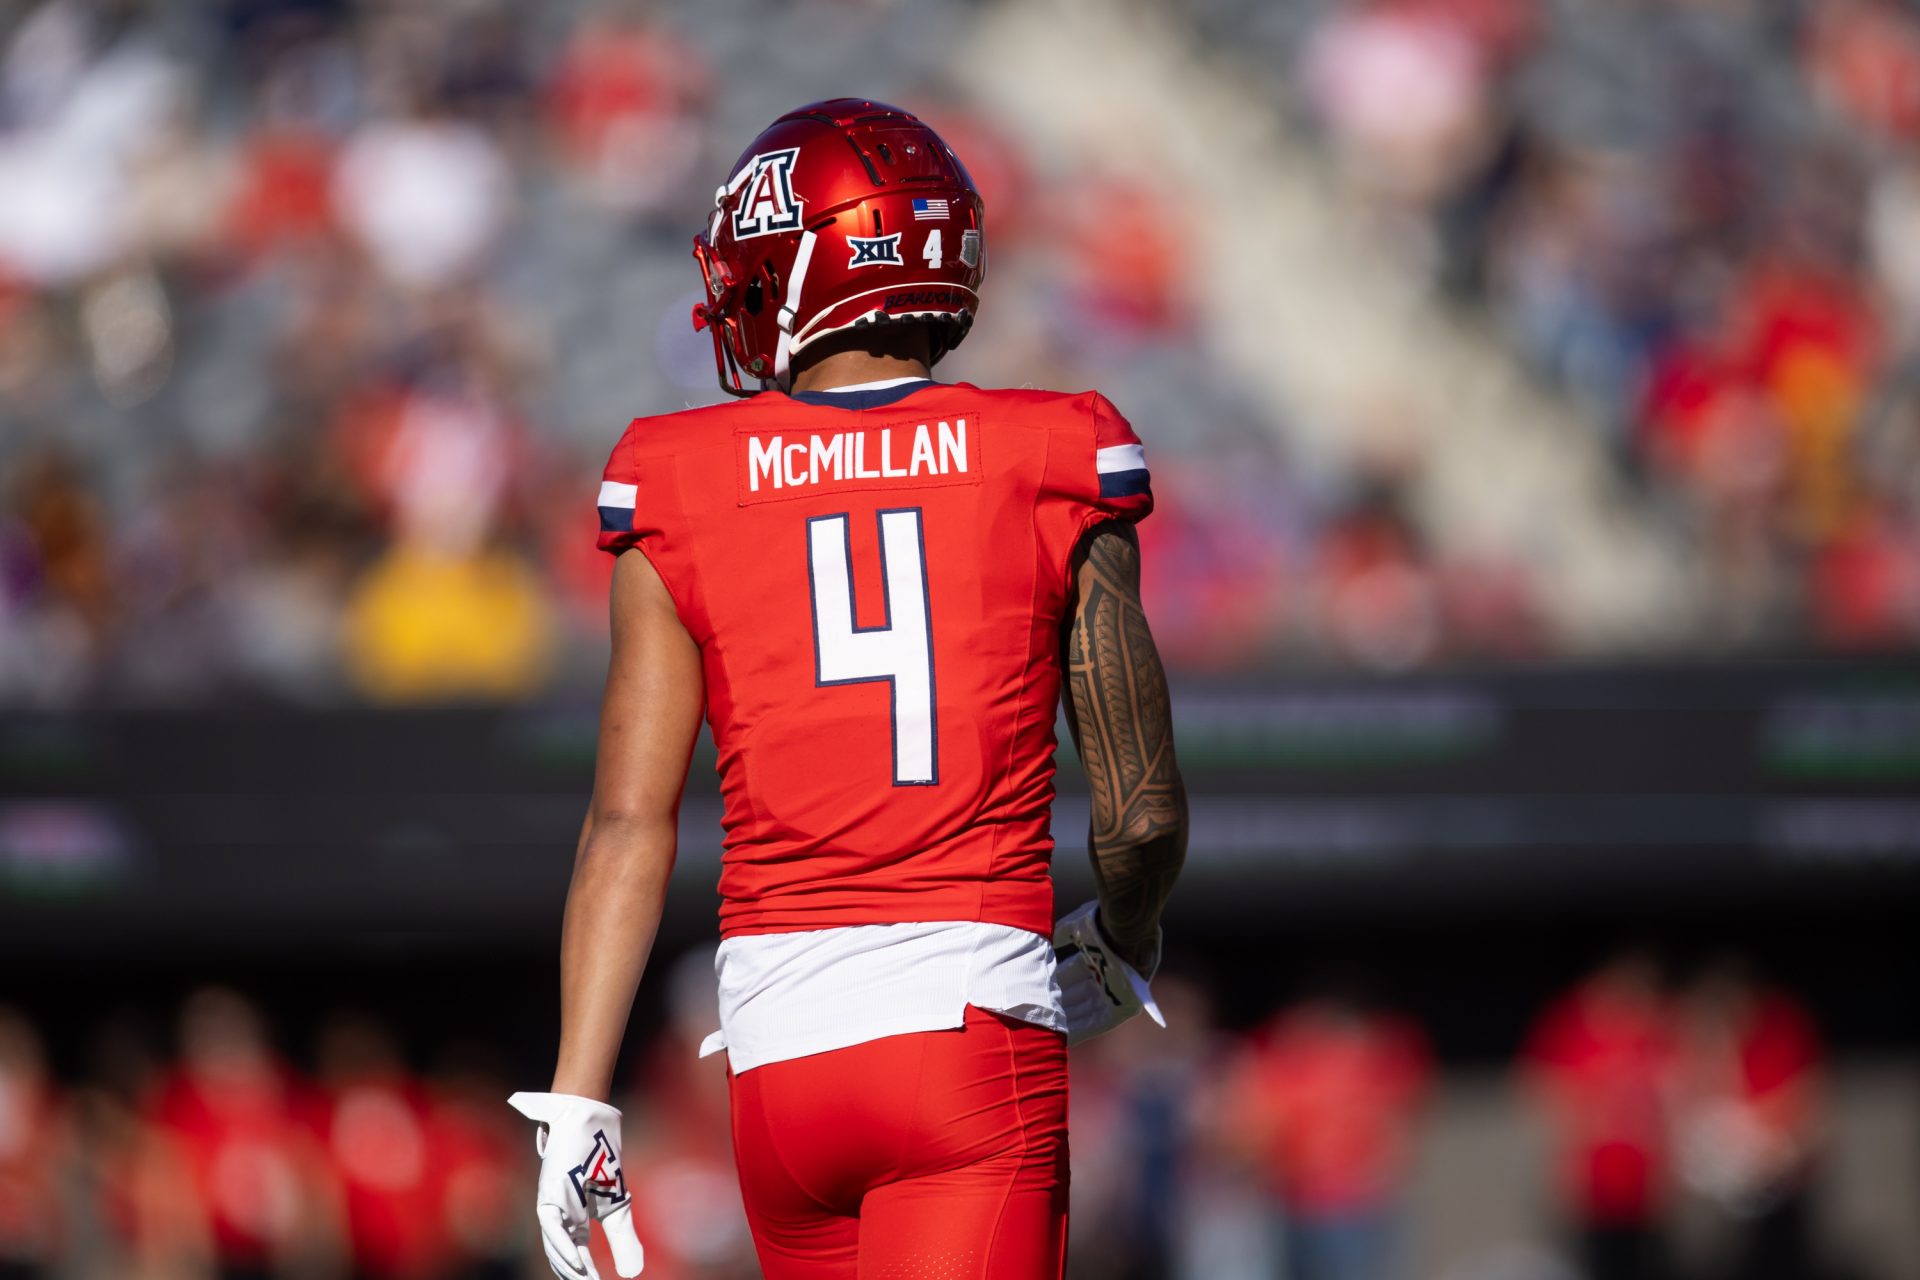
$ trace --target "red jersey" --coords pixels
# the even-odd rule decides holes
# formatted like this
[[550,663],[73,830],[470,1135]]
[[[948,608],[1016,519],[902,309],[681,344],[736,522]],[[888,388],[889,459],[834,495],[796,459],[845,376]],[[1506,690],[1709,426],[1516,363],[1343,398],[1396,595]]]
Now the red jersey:
[[297,1237],[307,1205],[308,1141],[295,1115],[294,1085],[278,1067],[266,1067],[227,1074],[200,1074],[182,1067],[161,1084],[148,1112],[148,1120],[176,1143],[192,1198],[204,1212],[217,1256],[222,1262],[244,1267],[268,1264]]
[[1242,1117],[1294,1215],[1307,1220],[1329,1220],[1378,1209],[1396,1196],[1412,1143],[1417,1107],[1431,1071],[1426,1043],[1418,1028],[1405,1019],[1314,1002],[1284,1012],[1261,1034],[1245,1066],[1237,1100]]
[[633,421],[612,453],[600,492],[602,550],[640,549],[658,573],[701,652],[723,799],[722,936],[880,923],[982,921],[1051,934],[1050,827],[1061,626],[1072,598],[1070,559],[1084,532],[1106,519],[1142,519],[1153,505],[1141,443],[1104,397],[916,382],[878,390],[787,395],[768,391],[744,401]]
[[1574,1209],[1588,1222],[1620,1224],[1644,1223],[1657,1215],[1671,1152],[1669,1103],[1677,1055],[1671,1008],[1655,996],[1613,990],[1605,977],[1590,980],[1547,1007],[1524,1048],[1525,1064],[1546,1087],[1562,1139],[1562,1181]]

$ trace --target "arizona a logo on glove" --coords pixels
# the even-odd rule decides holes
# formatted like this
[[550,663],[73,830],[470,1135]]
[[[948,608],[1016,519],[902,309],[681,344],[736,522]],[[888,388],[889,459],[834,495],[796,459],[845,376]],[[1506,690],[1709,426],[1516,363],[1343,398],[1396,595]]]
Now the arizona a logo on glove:
[[592,1098],[552,1093],[521,1092],[508,1099],[512,1107],[537,1124],[536,1149],[542,1161],[536,1194],[536,1216],[549,1265],[558,1280],[600,1280],[589,1249],[590,1222],[599,1221],[620,1277],[638,1277],[644,1268],[644,1250],[636,1234],[620,1156],[620,1111],[608,1104]]
[[590,1196],[605,1200],[610,1207],[626,1203],[628,1196],[618,1155],[603,1129],[594,1132],[594,1147],[587,1159],[569,1172],[582,1204],[588,1203]]
[[1056,922],[1054,940],[1057,984],[1068,1026],[1069,1043],[1076,1045],[1119,1026],[1143,1011],[1162,1028],[1167,1025],[1147,982],[1158,965],[1160,944],[1157,933],[1145,976],[1119,956],[1099,924],[1097,900],[1084,904]]

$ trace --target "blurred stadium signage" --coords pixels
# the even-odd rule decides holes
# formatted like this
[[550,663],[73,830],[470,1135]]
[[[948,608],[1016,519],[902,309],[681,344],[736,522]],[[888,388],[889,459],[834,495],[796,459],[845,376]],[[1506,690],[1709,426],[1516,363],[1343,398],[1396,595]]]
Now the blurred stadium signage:
[[[1709,893],[1729,901],[1816,891],[1883,895],[1920,890],[1920,663],[1564,670],[1386,681],[1332,680],[1180,689],[1181,750],[1194,800],[1193,894],[1285,912],[1392,903],[1417,912],[1458,897],[1526,903],[1600,893]],[[303,928],[529,934],[553,929],[591,776],[594,718],[588,708],[307,711],[290,710],[15,712],[0,716],[0,926],[12,937],[163,936],[212,929],[296,937]],[[720,831],[710,753],[694,767],[674,909],[690,917],[710,910]],[[1055,825],[1063,880],[1080,877],[1087,806],[1068,767]]]

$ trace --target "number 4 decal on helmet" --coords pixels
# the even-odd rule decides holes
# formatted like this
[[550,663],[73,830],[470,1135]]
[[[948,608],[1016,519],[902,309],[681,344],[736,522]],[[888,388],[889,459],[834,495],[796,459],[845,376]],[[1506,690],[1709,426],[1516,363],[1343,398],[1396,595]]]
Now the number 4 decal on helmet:
[[844,513],[808,519],[808,566],[815,646],[817,687],[884,681],[889,684],[893,756],[893,783],[897,786],[933,785],[939,782],[930,609],[921,508],[881,510],[877,514],[886,622],[877,627],[859,628],[855,619],[849,517]]
[[936,227],[929,233],[922,256],[930,268],[940,269],[942,265],[942,230]]

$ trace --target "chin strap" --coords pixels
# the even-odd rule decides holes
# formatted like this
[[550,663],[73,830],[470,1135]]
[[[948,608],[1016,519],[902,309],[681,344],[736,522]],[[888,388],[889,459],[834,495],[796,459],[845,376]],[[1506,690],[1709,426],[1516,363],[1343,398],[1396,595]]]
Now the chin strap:
[[779,332],[774,358],[773,381],[783,392],[789,390],[791,383],[790,363],[793,352],[792,336],[805,279],[816,240],[815,234],[809,230],[802,233],[794,263],[788,279],[784,299],[777,316]]

